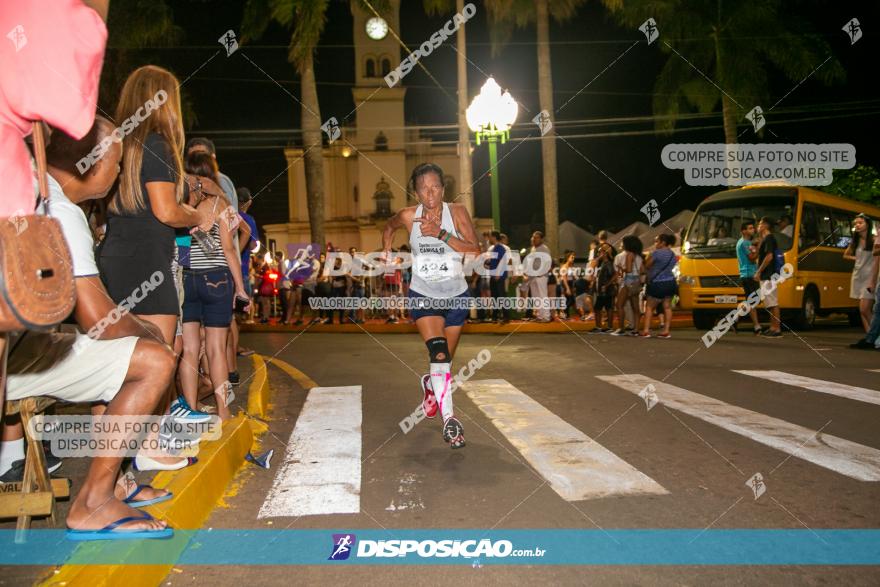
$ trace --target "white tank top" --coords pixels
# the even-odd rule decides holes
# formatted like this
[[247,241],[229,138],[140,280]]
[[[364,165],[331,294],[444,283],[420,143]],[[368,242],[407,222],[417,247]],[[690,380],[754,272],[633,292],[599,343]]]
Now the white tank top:
[[[419,294],[432,298],[448,298],[457,296],[467,291],[468,286],[463,274],[462,254],[455,251],[446,243],[437,238],[422,235],[420,222],[414,222],[410,236],[410,246],[412,253],[412,277],[410,289]],[[449,205],[445,201],[442,205],[441,228],[458,238]],[[423,213],[423,205],[416,207],[415,217],[421,217]]]

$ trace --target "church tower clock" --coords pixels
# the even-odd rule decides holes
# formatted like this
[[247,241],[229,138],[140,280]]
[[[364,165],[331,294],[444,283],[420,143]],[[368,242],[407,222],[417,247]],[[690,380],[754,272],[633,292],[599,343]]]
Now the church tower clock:
[[[397,68],[401,60],[401,48],[397,38],[400,34],[399,9],[401,0],[390,0],[387,11],[378,15],[371,11],[363,10],[358,0],[351,0],[355,54],[355,85],[352,89],[355,112],[355,133],[354,142],[358,152],[357,163],[358,168],[357,185],[360,193],[371,194],[378,182],[394,178],[390,183],[391,208],[394,212],[407,204],[405,181],[401,179],[408,177],[406,166],[404,107],[405,88],[399,83],[390,89],[384,78],[391,70]],[[358,203],[359,216],[371,215],[374,211],[371,198],[362,198]]]

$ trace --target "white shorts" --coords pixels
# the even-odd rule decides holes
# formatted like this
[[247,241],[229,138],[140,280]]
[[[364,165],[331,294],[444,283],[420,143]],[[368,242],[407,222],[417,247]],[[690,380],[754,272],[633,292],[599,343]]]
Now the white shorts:
[[[778,287],[773,287],[771,290],[771,280],[760,281],[760,292],[763,297],[762,301],[765,308],[771,308],[779,306],[778,297]],[[763,293],[769,289],[769,293]]]
[[45,395],[69,402],[109,402],[115,397],[124,382],[138,338],[133,336],[110,340],[92,340],[84,334],[27,332],[9,357],[7,367],[8,374],[6,394],[7,400],[16,400],[28,397]]

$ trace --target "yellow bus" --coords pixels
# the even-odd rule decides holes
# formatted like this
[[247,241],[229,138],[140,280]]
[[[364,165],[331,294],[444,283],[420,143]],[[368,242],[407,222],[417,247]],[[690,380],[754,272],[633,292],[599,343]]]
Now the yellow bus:
[[812,328],[816,317],[838,312],[848,313],[852,325],[860,325],[857,300],[849,298],[853,261],[844,259],[843,254],[851,240],[851,227],[855,216],[861,212],[872,218],[875,239],[880,219],[880,208],[801,186],[759,184],[720,192],[707,197],[697,208],[683,240],[679,271],[680,307],[692,311],[694,324],[700,330],[710,330],[721,316],[746,299],[740,281],[735,248],[744,221],[757,221],[765,215],[779,222],[773,232],[787,263],[793,266],[793,277],[779,284],[778,294],[783,320],[793,321],[800,328]]

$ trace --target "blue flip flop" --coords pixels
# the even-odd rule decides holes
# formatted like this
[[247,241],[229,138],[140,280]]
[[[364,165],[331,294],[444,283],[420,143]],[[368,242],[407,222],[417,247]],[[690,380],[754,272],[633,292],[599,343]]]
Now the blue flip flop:
[[118,529],[119,526],[129,522],[143,520],[150,520],[154,519],[150,514],[143,512],[144,516],[130,516],[122,518],[110,524],[99,530],[80,530],[68,529],[66,533],[66,539],[74,541],[117,540],[146,539],[166,539],[173,537],[173,530],[169,528],[158,530],[132,530]]
[[145,507],[170,500],[173,496],[173,492],[168,492],[167,494],[147,500],[134,500],[135,496],[139,494],[144,488],[152,488],[148,485],[137,485],[133,493],[123,500],[123,503],[135,508],[140,508]]

